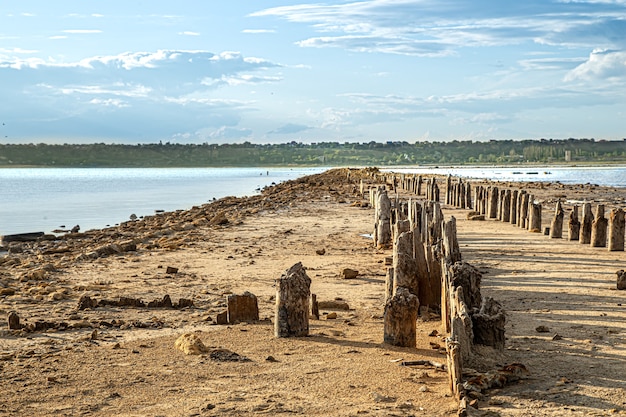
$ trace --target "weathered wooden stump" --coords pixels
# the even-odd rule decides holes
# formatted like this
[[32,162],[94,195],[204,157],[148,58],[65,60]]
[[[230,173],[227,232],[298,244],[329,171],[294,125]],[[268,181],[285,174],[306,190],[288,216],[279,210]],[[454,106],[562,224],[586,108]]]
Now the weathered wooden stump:
[[311,312],[313,317],[318,321],[320,317],[319,312],[319,305],[316,294],[311,294]]
[[490,190],[489,195],[489,201],[488,218],[493,219],[497,218],[498,209],[499,195],[498,188],[493,186]]
[[463,288],[463,299],[470,310],[479,308],[482,301],[482,297],[480,291],[480,285],[482,278],[482,274],[473,266],[465,262],[459,262],[448,266],[448,278],[453,289],[459,287]]
[[605,247],[607,240],[607,232],[608,220],[604,216],[604,205],[599,204],[596,209],[596,213],[595,218],[592,224],[591,233],[591,241],[590,243],[591,247]]
[[626,228],[624,211],[620,208],[611,210],[609,218],[608,235],[608,251],[624,251],[625,229]]
[[521,197],[521,206],[519,211],[520,215],[520,218],[517,225],[521,228],[528,229],[528,218],[529,212],[528,208],[529,208],[530,195],[527,193],[523,193]]
[[511,214],[511,190],[507,189],[504,193],[502,207],[502,213],[501,220],[504,222],[508,223],[510,222]]
[[542,229],[541,230],[542,224],[542,204],[532,203],[528,205],[530,210],[529,219],[529,231],[533,233],[541,233]]
[[592,226],[594,219],[594,217],[592,213],[591,204],[587,202],[585,202],[582,207],[582,219],[579,242],[582,244],[591,244],[591,238]]
[[380,190],[377,201],[376,210],[377,217],[376,226],[376,246],[381,247],[392,244],[391,221],[391,202],[387,194],[386,190]]
[[579,240],[580,234],[580,227],[581,225],[578,219],[578,206],[574,205],[571,211],[569,216],[568,229],[568,240],[573,241]]
[[228,320],[230,324],[235,324],[239,322],[255,322],[259,320],[259,313],[257,297],[253,294],[247,291],[242,294],[243,295],[232,294],[227,297]]
[[491,346],[503,351],[505,344],[505,314],[501,304],[490,297],[486,297],[482,300],[479,312],[472,315],[474,342],[482,345]]
[[510,207],[510,223],[514,225],[517,224],[517,220],[518,200],[518,190],[514,190],[511,192]]
[[559,200],[556,205],[555,211],[555,215],[551,223],[550,230],[550,238],[562,238],[563,221],[564,215],[564,211]]
[[451,329],[450,339],[457,341],[459,345],[462,361],[467,363],[471,358],[474,338],[472,321],[469,310],[463,298],[463,290],[461,287],[457,287],[454,291],[451,303],[452,310]]
[[459,246],[457,237],[456,220],[454,216],[451,216],[449,221],[444,222],[443,229],[443,239],[445,259],[447,263],[453,264],[453,263],[461,261],[461,252]]
[[311,280],[306,273],[300,261],[287,270],[276,282],[277,290],[275,320],[275,337],[294,337],[307,336],[309,332],[309,306],[310,288]]
[[419,292],[417,269],[414,254],[413,241],[414,237],[412,232],[402,232],[397,238],[393,250],[394,284],[394,288],[402,287],[406,288],[413,294],[417,296]]
[[414,233],[414,239],[413,246],[418,285],[418,297],[421,306],[427,306],[427,307],[439,305],[440,296],[439,289],[440,285],[439,281],[432,282],[428,267],[427,258],[423,242],[418,234]]
[[388,267],[387,270],[385,286],[385,303],[390,299],[393,297],[394,287],[395,289],[394,280],[394,273],[395,269],[392,267]]
[[412,347],[416,347],[416,323],[419,307],[419,302],[417,296],[411,293],[407,288],[401,287],[397,287],[395,291],[395,295],[386,303],[384,313],[384,342],[395,346]]

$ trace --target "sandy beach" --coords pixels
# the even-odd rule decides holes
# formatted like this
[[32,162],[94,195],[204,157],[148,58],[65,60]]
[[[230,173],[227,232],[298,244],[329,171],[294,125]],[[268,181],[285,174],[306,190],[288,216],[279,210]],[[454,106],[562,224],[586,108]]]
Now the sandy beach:
[[[459,405],[449,391],[447,372],[434,366],[401,366],[402,361],[446,362],[440,318],[417,321],[417,348],[398,348],[383,343],[383,313],[386,260],[392,250],[375,248],[369,235],[373,230],[373,211],[358,191],[359,180],[372,181],[368,171],[343,169],[280,184],[250,198],[228,198],[187,211],[166,213],[106,230],[75,234],[56,240],[11,245],[9,253],[0,258],[0,416],[237,416],[258,415],[381,416],[455,416]],[[476,371],[485,371],[511,363],[524,363],[530,374],[517,383],[485,392],[476,402],[478,416],[523,416],[626,415],[626,322],[625,293],[616,290],[616,271],[624,268],[625,254],[533,233],[496,220],[468,221],[467,210],[443,205],[444,215],[455,216],[462,258],[482,271],[482,293],[500,301],[507,313],[505,351],[497,352],[486,349]],[[320,309],[320,319],[311,319],[308,338],[274,338],[275,280],[297,261],[303,263],[312,282],[310,291],[332,306]],[[586,200],[606,204],[608,208],[624,204],[622,189],[535,183],[521,185],[512,183],[500,185],[531,190],[543,204],[543,224],[548,225],[558,199],[570,210],[572,202]],[[260,322],[216,325],[218,314],[224,311],[228,294],[254,293],[258,298]],[[109,305],[78,308],[82,296],[97,300],[118,300],[122,297],[148,302],[162,299],[167,294],[175,306],[182,299],[193,303],[181,308]],[[195,333],[208,349],[201,355],[186,355],[174,346],[179,335]],[[9,330],[6,319],[11,311],[18,313],[23,330]],[[345,267],[359,271],[356,279],[345,279],[341,273]]]

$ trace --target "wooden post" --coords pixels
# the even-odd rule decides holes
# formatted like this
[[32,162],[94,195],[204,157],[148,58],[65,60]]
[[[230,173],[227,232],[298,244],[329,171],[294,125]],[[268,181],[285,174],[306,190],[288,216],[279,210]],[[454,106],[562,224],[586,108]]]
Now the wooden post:
[[529,227],[529,231],[533,233],[541,233],[542,218],[541,214],[542,210],[542,205],[533,203],[530,206],[530,214]]
[[453,192],[451,180],[451,175],[449,174],[446,179],[446,204],[451,206],[452,202],[452,196]]
[[606,247],[608,220],[604,216],[604,205],[598,204],[596,209],[596,213],[595,218],[592,224],[591,237],[591,241],[590,243],[591,247]]
[[232,294],[228,296],[227,300],[228,322],[231,324],[235,324],[241,322],[254,322],[259,321],[259,314],[257,297],[253,294],[247,291],[242,294],[243,295]]
[[318,321],[320,317],[319,312],[319,304],[317,300],[317,295],[315,294],[311,294],[311,308],[312,316]]
[[609,219],[608,238],[608,251],[624,251],[625,229],[626,228],[625,221],[625,216],[624,211],[620,208],[611,210]]
[[277,291],[276,300],[275,323],[275,336],[280,338],[285,337],[296,337],[307,336],[309,332],[309,310],[310,288],[311,280],[306,273],[300,261],[287,270],[276,282]]
[[564,212],[560,201],[558,201],[556,205],[555,211],[555,215],[551,223],[550,232],[550,238],[562,238],[563,220],[564,216]]
[[529,210],[527,209],[529,208],[530,194],[526,193],[523,193],[521,200],[520,220],[518,224],[519,227],[522,228],[527,229],[528,221]]
[[591,203],[585,202],[582,209],[582,220],[580,234],[580,238],[579,242],[582,244],[587,244],[587,245],[591,243],[591,238],[592,226],[594,218],[591,208]]
[[18,314],[14,311],[10,311],[7,316],[8,328],[10,330],[18,330],[22,328],[22,326],[20,323],[20,318]]
[[428,269],[428,265],[424,245],[419,234],[414,232],[413,236],[414,240],[413,245],[418,285],[418,298],[421,306],[429,307],[439,305],[440,295],[440,281],[432,282],[430,274]]
[[383,247],[391,244],[391,202],[387,194],[386,190],[381,190],[378,197],[377,206],[377,236],[376,243],[378,247]]
[[578,205],[573,205],[571,213],[570,211],[568,226],[568,240],[575,241],[579,240],[580,230],[580,222],[578,219]]
[[502,207],[502,221],[508,223],[510,222],[511,210],[511,190],[507,189],[504,193]]
[[443,228],[443,237],[444,251],[446,263],[453,264],[457,262],[461,261],[461,254],[457,238],[456,221],[455,217],[451,216],[449,221],[445,222]]
[[393,249],[394,286],[396,288],[403,287],[407,289],[413,294],[418,296],[419,291],[416,262],[414,257],[413,238],[413,232],[403,232],[397,236]]
[[510,214],[509,219],[511,224],[515,225],[517,222],[517,218],[518,196],[518,190],[513,190],[511,194],[510,205]]
[[470,183],[466,183],[465,198],[466,196],[465,208],[469,209],[473,209],[472,198],[472,187]]
[[490,297],[485,297],[482,301],[479,311],[472,316],[474,339],[475,343],[493,347],[502,351],[505,346],[505,314],[501,304]]
[[397,287],[394,296],[386,303],[384,313],[384,342],[395,346],[408,347],[416,347],[416,323],[419,307],[418,297],[410,292],[407,288],[401,287]]

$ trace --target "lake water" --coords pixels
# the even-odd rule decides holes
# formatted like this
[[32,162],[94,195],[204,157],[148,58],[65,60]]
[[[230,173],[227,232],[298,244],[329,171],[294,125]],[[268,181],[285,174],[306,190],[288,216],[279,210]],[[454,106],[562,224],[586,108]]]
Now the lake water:
[[552,167],[548,166],[528,167],[514,167],[442,167],[436,168],[408,167],[384,169],[388,171],[407,173],[450,175],[458,177],[481,179],[489,179],[499,181],[509,181],[530,182],[534,181],[557,182],[565,184],[585,184],[589,183],[606,186],[621,187],[626,187],[626,166],[596,167]]
[[22,168],[0,169],[0,235],[40,231],[49,232],[63,225],[68,229],[79,224],[82,231],[95,228],[102,228],[129,220],[131,213],[138,216],[155,214],[155,210],[173,211],[179,209],[185,209],[227,196],[243,196],[256,194],[261,187],[307,175],[323,172],[326,168],[142,168],[136,169],[114,168]]
[[[131,213],[139,216],[155,214],[155,210],[172,211],[206,203],[216,197],[253,195],[263,186],[321,172],[328,168],[141,168],[137,169],[69,168],[0,169],[0,235],[40,231],[49,232],[63,225],[68,229],[80,224],[81,230],[102,228],[129,220]],[[619,187],[626,187],[626,167],[547,167],[469,167],[413,168],[409,167],[384,169],[396,172],[461,176],[467,178],[483,178],[505,181],[558,181],[562,183],[589,183]]]

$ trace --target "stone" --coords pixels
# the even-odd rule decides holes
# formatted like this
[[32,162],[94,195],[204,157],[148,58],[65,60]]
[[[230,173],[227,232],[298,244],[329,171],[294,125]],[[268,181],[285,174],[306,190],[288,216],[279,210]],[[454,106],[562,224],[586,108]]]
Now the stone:
[[197,355],[209,352],[209,350],[197,335],[193,333],[187,333],[182,335],[176,340],[174,345],[176,349],[177,349],[188,355]]
[[320,309],[327,310],[349,310],[350,308],[348,303],[342,300],[332,300],[330,301],[318,301],[318,306]]
[[353,279],[357,277],[359,273],[358,271],[350,268],[344,268],[341,273],[342,277],[345,279]]
[[550,331],[548,327],[544,325],[541,325],[535,328],[536,332],[541,333],[546,333],[550,332]]
[[9,330],[18,330],[22,328],[23,327],[20,323],[20,319],[18,314],[16,312],[12,311],[10,312],[9,312],[7,317],[8,325]]
[[620,290],[626,290],[626,274],[624,270],[620,270],[616,272],[617,276],[617,289]]
[[277,293],[276,298],[275,321],[275,337],[301,337],[309,335],[310,290],[311,280],[306,273],[307,272],[300,261],[287,270],[276,282]]
[[166,274],[177,274],[179,270],[179,269],[175,267],[167,266],[166,270]]
[[328,320],[337,319],[338,316],[336,312],[332,312],[328,314],[327,313],[326,318]]

